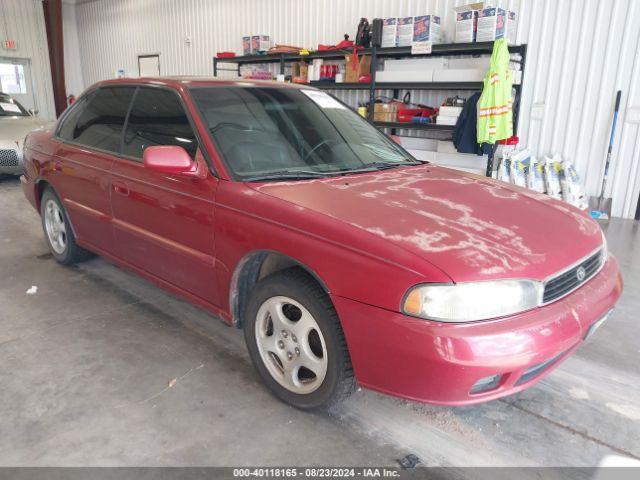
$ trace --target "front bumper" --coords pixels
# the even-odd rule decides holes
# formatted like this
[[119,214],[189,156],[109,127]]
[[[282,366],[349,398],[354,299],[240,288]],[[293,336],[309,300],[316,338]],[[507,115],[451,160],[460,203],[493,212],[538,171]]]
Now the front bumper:
[[[577,290],[560,300],[540,308],[502,319],[462,324],[447,324],[417,319],[340,297],[331,297],[342,322],[357,381],[364,387],[392,395],[428,403],[447,405],[463,405],[483,402],[524,390],[551,371],[582,343],[590,327],[610,311],[622,292],[622,281],[615,258],[610,256],[600,272]],[[492,389],[475,394],[470,393],[475,383],[481,379],[500,374],[500,379]]]

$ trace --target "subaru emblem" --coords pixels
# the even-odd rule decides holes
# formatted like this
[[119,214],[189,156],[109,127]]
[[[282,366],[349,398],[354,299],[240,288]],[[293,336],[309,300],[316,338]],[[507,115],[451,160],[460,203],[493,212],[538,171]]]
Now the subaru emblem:
[[578,281],[581,282],[585,279],[586,275],[586,271],[584,267],[580,266],[577,270],[576,275]]

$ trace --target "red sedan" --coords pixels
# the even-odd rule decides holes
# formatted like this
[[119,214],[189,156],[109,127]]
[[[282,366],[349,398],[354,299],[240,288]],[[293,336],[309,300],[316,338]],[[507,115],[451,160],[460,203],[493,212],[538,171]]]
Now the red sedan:
[[328,94],[308,87],[259,82],[170,79],[122,79],[95,84],[63,114],[55,127],[30,133],[25,144],[24,194],[40,213],[46,238],[55,260],[68,265],[95,253],[136,272],[244,330],[248,350],[262,379],[276,396],[302,409],[327,405],[348,395],[356,385],[419,401],[451,405],[471,404],[496,398],[528,388],[573,352],[606,318],[622,291],[622,279],[599,226],[582,212],[562,202],[506,184],[418,161],[361,117]]

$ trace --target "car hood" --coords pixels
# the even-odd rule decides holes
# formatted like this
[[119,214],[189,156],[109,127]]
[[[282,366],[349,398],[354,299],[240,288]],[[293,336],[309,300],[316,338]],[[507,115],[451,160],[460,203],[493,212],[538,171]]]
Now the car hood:
[[531,278],[541,280],[562,270],[597,249],[602,243],[601,231],[597,223],[572,206],[537,193],[483,177],[432,165],[424,165],[377,172],[306,181],[249,184],[260,192],[331,217],[388,242],[395,248],[405,249],[443,270],[456,282],[504,278]]
[[17,116],[15,117],[0,117],[0,142],[5,143],[11,142],[13,145],[17,141],[21,146],[26,135],[33,130],[51,123],[37,117],[29,116],[21,117]]

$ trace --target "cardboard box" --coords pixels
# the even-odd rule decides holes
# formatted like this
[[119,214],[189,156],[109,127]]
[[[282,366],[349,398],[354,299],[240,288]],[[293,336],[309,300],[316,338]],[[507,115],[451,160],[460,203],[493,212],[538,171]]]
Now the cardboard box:
[[414,17],[403,17],[397,19],[397,33],[396,46],[411,46],[413,40],[414,30]]
[[441,42],[441,22],[440,17],[433,15],[425,15],[423,16],[418,16],[414,17],[413,30],[413,42],[418,42],[431,41],[433,45]]
[[397,18],[387,18],[383,20],[382,37],[381,46],[385,48],[390,47],[395,47],[397,39]]
[[497,39],[504,38],[505,34],[506,16],[506,11],[503,9],[495,7],[486,8],[478,12],[476,42],[493,41]]
[[398,103],[396,102],[390,102],[386,103],[378,102],[374,104],[374,112],[381,113],[393,113],[397,112],[398,108]]
[[463,5],[457,6],[459,7],[454,7],[454,12],[459,13],[471,10],[481,10],[481,9],[490,7],[489,2],[483,2],[485,1],[481,2],[475,2]]
[[435,57],[424,57],[401,59],[384,59],[384,71],[412,71],[424,69],[434,70],[447,68],[451,59],[444,57],[437,56]]
[[270,37],[265,35],[252,35],[251,38],[251,53],[256,54],[259,52],[264,51],[266,52],[271,46],[270,41]]
[[439,114],[436,118],[436,124],[440,125],[444,125],[455,126],[457,122],[458,118],[458,116],[447,116]]
[[448,68],[455,69],[481,69],[487,71],[490,67],[490,55],[483,55],[477,57],[461,58],[453,57],[449,59],[448,64]]
[[319,81],[320,77],[320,71],[322,64],[323,66],[324,60],[322,59],[313,59],[311,65],[308,70],[308,81]]
[[507,39],[508,44],[515,45],[517,40],[517,16],[516,12],[508,10],[506,14],[505,34],[505,38]]
[[440,153],[449,153],[454,154],[458,153],[454,145],[451,141],[438,141],[437,143],[437,147],[436,151]]
[[300,62],[299,67],[299,77],[307,79],[308,77],[308,71],[309,67],[307,63],[305,62]]
[[433,82],[481,82],[483,81],[487,71],[484,69],[445,69],[443,70],[438,70],[434,71],[433,78]]
[[439,109],[439,115],[453,117],[458,117],[461,113],[463,109],[463,107],[450,106],[440,106]]
[[397,116],[398,102],[390,102],[388,103],[374,103],[374,121],[391,122],[397,121]]
[[397,71],[393,70],[389,71],[387,70],[376,73],[376,82],[433,82],[434,70],[421,68],[414,70],[405,70],[407,71],[399,70]]
[[393,112],[374,112],[374,115],[373,120],[379,122],[396,122],[397,120],[397,113]]
[[456,16],[455,33],[454,43],[467,43],[476,42],[478,18],[478,10],[468,10],[466,11],[457,12]]
[[360,77],[370,73],[371,59],[370,55],[365,55],[357,57],[355,67],[354,64],[354,60],[353,55],[348,55],[344,57],[346,61],[344,82],[349,83],[357,83]]

